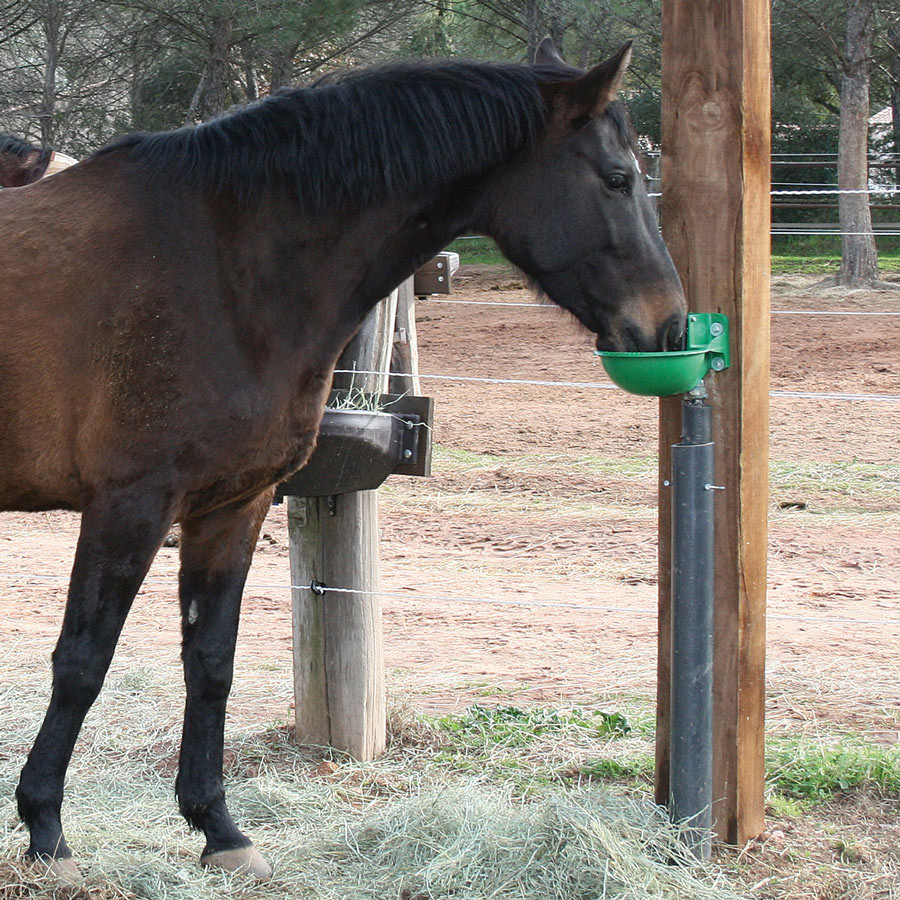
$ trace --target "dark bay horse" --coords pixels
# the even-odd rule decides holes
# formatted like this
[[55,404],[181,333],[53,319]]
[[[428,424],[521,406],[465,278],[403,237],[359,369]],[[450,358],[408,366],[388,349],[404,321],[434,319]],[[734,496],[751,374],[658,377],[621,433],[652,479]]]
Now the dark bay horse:
[[653,350],[675,347],[684,327],[684,298],[647,198],[628,117],[614,98],[629,57],[628,47],[585,74],[545,50],[536,66],[458,62],[403,64],[356,72],[307,89],[289,90],[211,122],[172,133],[127,136],[55,177],[0,196],[2,230],[18,239],[0,243],[0,508],[11,510],[79,509],[81,525],[60,637],[53,655],[53,695],[17,787],[18,812],[30,831],[29,855],[66,880],[78,875],[59,820],[65,772],[85,714],[98,694],[132,600],[172,522],[182,523],[179,584],[186,700],[176,793],[182,815],[206,836],[202,863],[265,877],[269,867],[228,815],[222,780],[223,736],[242,590],[260,527],[278,481],[302,465],[311,452],[337,357],[373,304],[462,232],[487,234],[553,301],[572,312],[606,349]]
[[9,134],[0,133],[0,187],[5,188],[26,186],[43,177],[51,160],[52,151],[38,148],[21,139]]
[[8,134],[0,133],[0,188],[21,187],[35,182],[48,175],[54,174],[76,163],[77,159],[54,150],[42,150],[17,137]]

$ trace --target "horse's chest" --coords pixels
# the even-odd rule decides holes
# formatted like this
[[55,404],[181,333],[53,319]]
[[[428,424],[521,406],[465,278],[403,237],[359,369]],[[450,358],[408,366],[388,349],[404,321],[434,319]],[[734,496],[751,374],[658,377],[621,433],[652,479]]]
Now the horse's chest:
[[250,423],[246,433],[246,445],[244,459],[250,468],[269,468],[280,476],[285,470],[292,471],[306,461],[314,446],[324,406],[324,398],[312,397],[304,394],[293,398]]
[[314,448],[324,405],[325,390],[306,390],[278,402],[269,398],[258,400],[248,408],[233,404],[231,413],[219,422],[219,426],[210,437],[216,443],[209,460],[211,470],[202,481],[206,483],[198,492],[206,498],[220,500],[260,491],[282,480],[305,463]]

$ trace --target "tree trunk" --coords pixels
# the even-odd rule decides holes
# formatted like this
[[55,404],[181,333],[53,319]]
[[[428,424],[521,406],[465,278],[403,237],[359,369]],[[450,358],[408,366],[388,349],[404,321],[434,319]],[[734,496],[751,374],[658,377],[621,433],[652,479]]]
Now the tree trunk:
[[291,86],[293,81],[293,59],[297,49],[297,44],[275,46],[271,54],[271,66],[270,89],[272,91]]
[[241,52],[244,71],[244,84],[246,101],[251,102],[256,100],[260,97],[258,75],[256,63],[256,56],[255,49],[251,40],[245,40],[241,46]]
[[206,88],[207,78],[207,73],[209,66],[209,62],[207,62],[207,66],[201,74],[194,91],[187,111],[185,115],[184,124],[188,125],[196,123],[201,101]]
[[544,36],[545,26],[539,0],[525,0],[524,9],[524,16],[527,33],[527,40],[526,59],[530,62],[534,60],[537,48]]
[[[838,184],[841,191],[865,191],[868,186],[868,143],[869,89],[874,11],[873,0],[850,0],[847,11],[843,69],[840,92],[841,109],[838,154]],[[841,193],[839,197],[839,217],[842,235],[842,264],[834,280],[839,286],[855,287],[870,284],[878,280],[878,260],[867,193]]]
[[900,24],[892,25],[888,32],[888,38],[891,54],[889,64],[889,69],[891,81],[892,137],[893,151],[897,159],[898,165],[895,171],[895,183],[900,185]]
[[221,115],[230,105],[229,54],[230,48],[229,41],[231,34],[231,21],[227,16],[221,15],[214,18],[210,38],[210,55],[206,71],[207,77],[205,93],[201,103],[202,118],[206,119]]
[[449,58],[452,54],[452,43],[448,29],[448,0],[436,0],[432,20],[431,34],[427,49],[429,55],[439,58]]
[[55,111],[56,107],[56,75],[59,59],[62,28],[62,10],[59,2],[49,2],[44,9],[42,25],[45,39],[44,64],[41,104],[38,115],[41,133],[41,143],[43,148],[49,148],[54,145],[56,137]]
[[555,46],[562,55],[564,51],[563,47],[566,28],[566,23],[561,14],[559,5],[552,3],[547,12],[546,19],[548,32],[553,41]]

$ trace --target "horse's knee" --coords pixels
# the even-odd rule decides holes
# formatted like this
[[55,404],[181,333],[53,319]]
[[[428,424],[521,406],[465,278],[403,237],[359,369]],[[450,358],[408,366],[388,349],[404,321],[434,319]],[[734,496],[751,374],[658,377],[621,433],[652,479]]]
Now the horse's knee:
[[57,648],[52,657],[53,679],[54,694],[58,703],[64,707],[89,708],[97,698],[104,682],[108,665],[104,659],[98,659],[85,653],[80,656]]
[[233,678],[233,648],[219,651],[212,651],[199,649],[187,655],[184,662],[186,687],[191,697],[208,702],[223,702],[227,699],[231,689]]

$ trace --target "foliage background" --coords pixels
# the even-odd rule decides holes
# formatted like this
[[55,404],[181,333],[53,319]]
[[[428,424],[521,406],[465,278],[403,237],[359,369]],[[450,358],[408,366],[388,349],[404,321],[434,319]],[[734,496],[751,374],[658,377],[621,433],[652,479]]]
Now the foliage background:
[[[625,39],[636,38],[637,47],[629,81],[629,104],[638,132],[654,145],[660,138],[660,3],[656,0],[250,0],[0,0],[0,128],[81,157],[123,131],[168,129],[207,118],[289,84],[303,83],[335,68],[400,58],[439,56],[526,60],[544,35],[551,34],[570,62],[585,67],[613,52]],[[773,19],[775,151],[832,151],[836,148],[845,1],[839,0],[774,0]],[[888,106],[895,91],[899,12],[885,1],[878,10],[872,89],[873,112]],[[806,171],[806,180],[819,181],[830,173]]]

